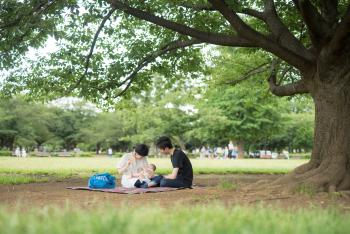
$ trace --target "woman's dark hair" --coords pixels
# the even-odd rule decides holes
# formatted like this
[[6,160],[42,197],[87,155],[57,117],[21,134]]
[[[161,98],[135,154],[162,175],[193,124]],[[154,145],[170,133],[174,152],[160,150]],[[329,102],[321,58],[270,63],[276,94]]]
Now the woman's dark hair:
[[168,148],[170,149],[174,147],[173,146],[169,137],[163,136],[158,139],[156,144],[159,149],[163,149]]
[[147,145],[143,144],[139,144],[135,146],[135,152],[139,155],[144,157],[148,155],[149,149]]

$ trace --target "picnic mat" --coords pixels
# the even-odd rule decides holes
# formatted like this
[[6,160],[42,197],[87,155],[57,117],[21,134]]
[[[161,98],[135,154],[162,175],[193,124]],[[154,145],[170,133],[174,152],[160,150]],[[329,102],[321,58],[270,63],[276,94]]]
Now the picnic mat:
[[81,190],[96,191],[113,193],[126,194],[132,194],[151,193],[164,192],[177,190],[182,189],[186,189],[184,188],[177,188],[165,187],[161,187],[141,188],[131,188],[117,187],[113,189],[92,189],[88,187],[65,187],[68,189],[77,190]]

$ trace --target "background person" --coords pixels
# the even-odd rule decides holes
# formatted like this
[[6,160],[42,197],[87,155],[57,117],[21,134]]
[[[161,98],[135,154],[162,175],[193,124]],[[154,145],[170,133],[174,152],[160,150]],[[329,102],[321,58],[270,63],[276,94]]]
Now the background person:
[[225,146],[223,157],[225,159],[227,159],[229,156],[229,150],[227,146]]
[[230,160],[233,156],[234,146],[232,141],[229,141],[228,147],[229,153],[228,154],[228,158],[230,158]]
[[113,151],[112,148],[108,148],[107,152],[108,156],[112,156],[113,155]]
[[202,146],[200,150],[200,159],[205,159],[206,155],[206,150],[205,146]]

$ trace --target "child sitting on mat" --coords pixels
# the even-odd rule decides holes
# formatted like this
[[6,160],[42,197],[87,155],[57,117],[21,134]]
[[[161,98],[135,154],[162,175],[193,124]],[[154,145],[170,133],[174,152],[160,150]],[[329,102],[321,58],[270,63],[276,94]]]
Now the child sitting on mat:
[[135,183],[134,186],[138,188],[143,188],[154,187],[159,186],[160,182],[160,180],[164,177],[160,175],[155,175],[156,167],[154,164],[149,164],[149,165],[143,168],[138,175],[138,179]]

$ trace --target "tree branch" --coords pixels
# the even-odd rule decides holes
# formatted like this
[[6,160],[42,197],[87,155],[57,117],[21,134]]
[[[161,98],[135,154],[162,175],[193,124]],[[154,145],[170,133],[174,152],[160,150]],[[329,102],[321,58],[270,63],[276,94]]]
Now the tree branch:
[[225,3],[224,1],[208,0],[225,18],[238,33],[239,35],[256,44],[265,50],[270,52],[274,54],[300,70],[307,70],[310,65],[312,65],[312,62],[298,54],[294,53],[290,50],[287,49],[270,39],[266,36],[256,31],[248,25],[238,16],[236,12],[232,11]]
[[308,50],[305,47],[288,29],[281,20],[277,13],[275,5],[273,0],[265,0],[264,11],[265,17],[265,21],[269,28],[273,34],[276,41],[278,43],[282,46],[292,51],[296,54],[299,54],[306,59],[311,62],[315,60],[315,56]]
[[[179,2],[181,3],[176,3],[177,6],[179,6],[190,9],[198,11],[217,11],[217,9],[208,4],[194,4],[186,2]],[[265,16],[264,16],[263,12],[258,11],[250,8],[244,8],[235,12],[240,13],[248,15],[256,18],[262,20],[264,20]]]
[[297,8],[300,12],[308,29],[309,34],[313,45],[319,52],[322,47],[323,45],[327,43],[327,37],[328,39],[330,33],[330,29],[325,20],[309,0],[293,0],[293,1]]
[[286,76],[288,72],[289,72],[294,68],[291,66],[289,66],[283,70],[281,74],[280,82],[283,81],[284,77]]
[[199,11],[216,11],[216,9],[214,9],[211,5],[207,4],[196,4],[185,2],[176,2],[175,4],[178,6]]
[[235,11],[238,13],[240,13],[252,16],[256,18],[264,21],[266,18],[265,14],[264,13],[253,9],[248,8],[244,8],[240,11]]
[[[273,0],[265,0],[265,7],[264,13],[253,9],[248,8],[244,8],[238,11],[234,11],[237,13],[241,13],[252,16],[261,20],[267,24],[271,31],[274,35],[274,39],[280,44],[284,47],[292,51],[296,54],[300,54],[308,60],[313,62],[315,59],[314,55],[310,51],[306,49],[303,45],[288,29],[282,22],[278,16],[276,10],[275,5]],[[179,6],[181,6],[195,10],[218,11],[214,7],[207,4],[193,4],[184,2],[186,3],[179,3]]]
[[300,11],[299,0],[292,0],[292,1],[294,4],[297,10]]
[[197,39],[190,39],[192,40],[182,41],[180,40],[171,42],[160,48],[160,50],[154,52],[148,55],[140,61],[135,69],[121,82],[117,84],[117,87],[120,87],[127,83],[126,87],[119,92],[114,98],[116,98],[122,96],[130,87],[132,83],[136,79],[138,72],[152,62],[157,58],[171,51],[174,51],[178,49],[184,48],[197,44],[204,43]]
[[272,93],[277,96],[290,96],[298,94],[309,93],[309,91],[306,85],[304,80],[300,80],[296,82],[284,85],[279,85],[277,84],[277,80],[276,63],[273,63],[271,67],[271,74],[268,80],[269,84],[269,88]]
[[35,6],[33,8],[28,14],[21,15],[16,19],[4,25],[1,25],[0,28],[2,30],[15,26],[17,26],[20,22],[22,20],[26,17],[31,16],[36,16],[41,14],[47,10],[50,7],[56,3],[56,0],[50,1],[45,0],[40,2]]
[[343,47],[349,43],[348,40],[350,36],[350,5],[349,5],[345,14],[341,22],[338,26],[335,32],[335,34],[331,41],[329,46],[330,50],[330,52],[334,54],[335,53],[342,49]]
[[321,14],[322,16],[330,27],[331,27],[338,22],[338,13],[339,15],[338,8],[339,0],[322,0],[320,1],[321,9]]
[[125,13],[131,15],[135,17],[155,24],[169,29],[184,35],[190,36],[207,43],[225,46],[250,47],[256,47],[256,45],[249,41],[244,38],[236,36],[231,36],[215,33],[205,32],[174,22],[152,14],[148,12],[131,7],[123,2],[118,0],[108,0],[113,7],[119,9]]
[[252,69],[251,69],[240,77],[240,78],[233,80],[224,82],[224,84],[236,85],[237,84],[248,79],[257,74],[259,74],[268,70],[266,67],[269,63],[264,63],[260,65]]
[[111,9],[103,19],[100,24],[96,32],[91,45],[89,53],[86,57],[84,69],[84,73],[83,74],[78,80],[74,86],[71,90],[73,90],[79,86],[82,81],[86,76],[88,72],[91,57],[92,57],[95,46],[100,33],[102,30],[106,22],[110,17],[116,10],[117,9]]

